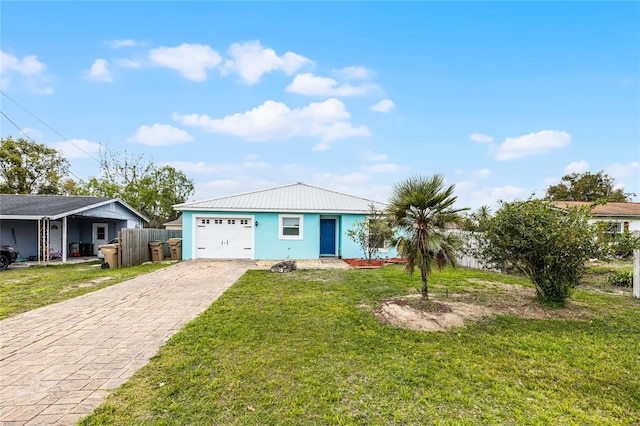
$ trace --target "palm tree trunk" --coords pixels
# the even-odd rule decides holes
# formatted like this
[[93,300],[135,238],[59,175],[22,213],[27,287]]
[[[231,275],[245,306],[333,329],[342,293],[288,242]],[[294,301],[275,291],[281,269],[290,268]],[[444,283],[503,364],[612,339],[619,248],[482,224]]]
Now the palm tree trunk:
[[422,296],[424,299],[428,299],[428,295],[427,276],[425,269],[421,270],[422,286]]

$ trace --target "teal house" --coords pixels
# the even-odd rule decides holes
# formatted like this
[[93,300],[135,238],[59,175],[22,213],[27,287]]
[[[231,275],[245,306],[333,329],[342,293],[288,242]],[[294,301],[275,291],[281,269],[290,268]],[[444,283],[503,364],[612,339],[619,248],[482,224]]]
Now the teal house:
[[[386,206],[382,203],[300,183],[289,185],[208,200],[184,203],[173,207],[182,213],[182,228],[183,232],[182,251],[183,259],[251,259],[274,260],[287,258],[296,259],[317,259],[322,257],[355,258],[363,257],[363,249],[346,235],[357,221],[365,221],[372,205],[381,212]],[[395,250],[382,246],[378,251],[380,257],[395,257]]]

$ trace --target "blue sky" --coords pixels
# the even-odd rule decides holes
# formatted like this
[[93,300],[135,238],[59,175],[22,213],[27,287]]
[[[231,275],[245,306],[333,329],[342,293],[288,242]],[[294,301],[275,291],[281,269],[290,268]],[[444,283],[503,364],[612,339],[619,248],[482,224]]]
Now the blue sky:
[[[34,140],[64,151],[75,175],[83,179],[98,173],[98,149],[124,150],[181,170],[196,184],[193,199],[199,200],[297,182],[302,182],[385,202],[393,184],[413,175],[441,173],[449,184],[455,184],[460,207],[495,206],[498,200],[525,199],[534,193],[539,196],[566,173],[603,170],[628,192],[640,193],[640,2],[307,2],[1,2],[1,59],[2,111]],[[19,130],[2,116],[1,136],[21,137]]]

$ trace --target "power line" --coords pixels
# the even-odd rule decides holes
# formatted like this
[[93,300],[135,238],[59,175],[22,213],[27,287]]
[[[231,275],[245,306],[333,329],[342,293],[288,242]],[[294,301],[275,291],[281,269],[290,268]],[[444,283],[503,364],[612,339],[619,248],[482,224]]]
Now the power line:
[[[5,117],[8,121],[16,127],[20,133],[21,133],[28,139],[33,143],[37,143],[12,120],[2,111],[0,109],[0,114]],[[80,182],[84,182],[84,180],[75,174],[70,170],[67,170],[68,173],[74,177]]]
[[25,132],[12,120],[1,110],[0,109],[0,114],[1,114],[12,124],[17,128],[20,133],[21,133],[28,139],[33,143],[37,143]]
[[[4,92],[0,90],[0,93],[7,98],[24,111],[30,115],[50,130],[60,137],[74,146],[89,157],[101,164],[101,161],[88,152],[83,149],[77,145],[71,140],[67,138],[28,110]],[[2,113],[6,118],[24,134],[26,135],[21,129],[6,116],[6,114]],[[34,142],[30,137],[29,139]]]

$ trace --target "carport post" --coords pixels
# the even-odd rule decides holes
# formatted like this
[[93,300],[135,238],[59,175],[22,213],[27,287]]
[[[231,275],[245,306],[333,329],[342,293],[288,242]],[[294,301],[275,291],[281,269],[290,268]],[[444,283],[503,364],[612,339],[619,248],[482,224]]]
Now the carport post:
[[62,219],[62,261],[63,263],[67,263],[68,250],[67,237],[67,218],[65,215]]

